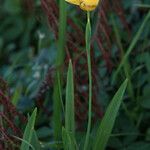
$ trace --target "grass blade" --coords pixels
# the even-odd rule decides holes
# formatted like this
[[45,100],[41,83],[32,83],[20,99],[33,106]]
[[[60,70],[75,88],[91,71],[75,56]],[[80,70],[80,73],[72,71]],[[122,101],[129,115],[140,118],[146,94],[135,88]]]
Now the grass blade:
[[[128,84],[127,89],[129,94],[133,101],[135,98],[133,88],[132,82],[131,79],[131,68],[130,64],[128,60],[128,58],[127,58],[123,65],[123,67],[126,78],[128,78]],[[122,60],[125,54],[123,53],[125,52],[123,46],[122,41],[121,43],[121,38],[119,28],[117,26],[117,22],[116,24],[113,14],[112,17],[112,23],[116,39],[117,43],[118,46],[121,52],[121,58]]]
[[27,141],[29,143],[31,143],[32,138],[34,131],[34,126],[37,112],[37,108],[35,108],[31,116],[28,120],[28,122],[24,132],[23,139],[24,140],[23,142],[22,140],[21,148],[19,149],[24,150],[29,150],[29,144],[26,144],[24,141]]
[[66,25],[67,19],[66,8],[66,4],[65,0],[59,0],[59,27],[58,44],[58,52],[56,60],[56,66],[58,70],[57,71],[55,76],[54,91],[53,96],[54,102],[53,111],[53,122],[54,134],[54,138],[57,142],[58,141],[61,139],[61,134],[62,126],[61,121],[62,123],[62,115],[61,117],[62,111],[62,99],[60,93],[61,95],[61,88],[62,88],[60,84],[62,83],[61,76],[61,67],[64,61],[65,51],[66,33]]
[[64,148],[63,146],[64,150],[75,150],[75,148],[74,148],[72,140],[68,131],[64,128],[62,128],[62,137]]
[[66,94],[65,111],[65,128],[62,128],[62,137],[64,148],[66,150],[74,150],[76,149],[75,132],[75,116],[74,111],[75,113],[74,104],[74,90],[73,73],[73,69],[71,60],[70,59],[69,64],[67,76]]
[[122,60],[120,64],[113,77],[113,79],[112,83],[115,83],[113,82],[117,79],[116,78],[124,64],[132,51],[137,43],[140,37],[143,32],[144,28],[145,28],[146,24],[150,18],[150,11],[149,11],[145,18],[144,19],[144,20],[140,28],[135,36],[128,49],[127,50],[127,51]]
[[41,145],[39,141],[35,130],[34,129],[32,137],[31,144],[36,150],[41,150]]
[[123,98],[123,96],[125,92],[127,85],[128,80],[126,79],[120,87],[118,91],[116,93],[109,105],[106,111],[105,115],[100,124],[100,126],[97,132],[96,139],[94,145],[94,150],[104,150],[108,141],[109,138],[111,134],[112,129],[114,125],[117,114]]
[[75,129],[75,118],[74,111],[75,113],[74,106],[74,89],[73,74],[73,70],[71,61],[70,60],[69,64],[67,76],[66,94],[66,98],[65,113],[65,126],[66,130],[72,133],[72,135],[74,135]]

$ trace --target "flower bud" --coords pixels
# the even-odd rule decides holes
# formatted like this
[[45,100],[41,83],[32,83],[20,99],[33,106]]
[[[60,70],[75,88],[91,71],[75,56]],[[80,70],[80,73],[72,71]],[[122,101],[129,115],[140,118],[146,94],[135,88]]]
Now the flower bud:
[[64,0],[72,4],[77,5],[83,10],[87,11],[91,11],[95,9],[97,6],[99,2],[99,0]]

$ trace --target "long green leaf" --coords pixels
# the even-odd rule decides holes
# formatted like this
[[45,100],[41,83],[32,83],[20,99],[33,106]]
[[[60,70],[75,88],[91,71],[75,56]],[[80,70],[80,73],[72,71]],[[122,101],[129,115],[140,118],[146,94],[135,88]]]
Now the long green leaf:
[[74,150],[76,149],[75,132],[75,116],[74,111],[75,113],[74,104],[74,88],[73,73],[73,69],[71,60],[70,59],[69,64],[67,76],[66,94],[65,109],[65,129],[63,126],[62,131],[62,137],[64,148],[64,150]]
[[31,144],[36,150],[41,150],[41,145],[39,141],[35,130],[34,129],[32,137]]
[[62,130],[62,137],[64,148],[63,146],[64,150],[75,150],[73,144],[72,140],[68,131],[63,127]]
[[[132,86],[131,75],[131,68],[130,64],[128,60],[128,58],[127,58],[123,65],[123,67],[126,78],[128,78],[128,84],[127,89],[130,95],[130,96],[132,99],[132,100],[136,99],[134,97],[133,84]],[[117,27],[117,25],[115,21],[113,14],[112,17],[112,22],[114,31],[116,38],[116,39],[118,46],[121,51],[121,59],[123,59],[124,55],[124,50],[123,45],[121,41],[121,38],[119,30]]]
[[101,122],[98,130],[97,133],[94,145],[94,150],[104,150],[105,148],[112,131],[118,111],[120,107],[123,97],[124,94],[126,89],[128,80],[126,79],[120,87],[118,91],[116,93],[109,105],[106,111],[105,115],[102,120]]
[[67,76],[66,94],[65,111],[65,126],[66,130],[72,133],[72,135],[74,135],[75,129],[75,119],[74,110],[75,112],[74,107],[74,89],[73,74],[73,70],[71,61],[70,60],[69,64]]
[[61,134],[62,126],[61,121],[62,123],[62,115],[61,117],[62,111],[62,95],[60,95],[61,93],[62,83],[61,74],[61,70],[64,60],[65,55],[65,51],[66,33],[66,25],[67,19],[66,8],[66,4],[65,0],[59,0],[59,27],[58,44],[58,51],[56,61],[56,66],[58,70],[57,71],[55,76],[55,80],[53,97],[54,101],[53,108],[53,122],[54,134],[54,138],[57,142],[58,141],[61,139]]
[[24,140],[23,142],[22,140],[21,148],[19,149],[24,150],[29,150],[29,144],[25,143],[24,141],[27,141],[29,143],[31,143],[32,137],[34,132],[34,128],[37,111],[37,108],[35,108],[31,116],[28,120],[28,122],[24,132],[23,139]]

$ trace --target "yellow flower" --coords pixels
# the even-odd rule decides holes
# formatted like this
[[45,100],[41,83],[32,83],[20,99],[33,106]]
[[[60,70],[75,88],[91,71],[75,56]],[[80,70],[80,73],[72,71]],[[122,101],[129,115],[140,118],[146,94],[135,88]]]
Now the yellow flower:
[[95,9],[97,6],[99,2],[99,0],[64,0],[72,4],[77,5],[83,10],[87,11],[91,11]]

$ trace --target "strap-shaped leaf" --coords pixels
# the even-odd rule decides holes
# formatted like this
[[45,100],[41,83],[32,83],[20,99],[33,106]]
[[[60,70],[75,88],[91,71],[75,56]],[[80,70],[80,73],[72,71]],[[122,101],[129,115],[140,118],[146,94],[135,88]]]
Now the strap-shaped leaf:
[[73,69],[71,60],[70,60],[68,69],[67,78],[66,93],[66,97],[65,114],[65,128],[62,128],[62,137],[64,148],[66,150],[74,150],[76,149],[75,132],[75,118],[74,111],[75,113],[74,106],[74,90],[73,73]]
[[32,137],[34,132],[34,128],[37,111],[37,108],[35,108],[31,116],[28,120],[28,122],[24,132],[23,139],[24,140],[23,142],[22,140],[21,148],[19,149],[24,150],[29,150],[29,144],[25,143],[24,141],[27,141],[29,143],[31,143]]
[[66,93],[66,98],[65,113],[65,126],[66,130],[72,133],[72,135],[74,135],[75,125],[74,110],[75,112],[74,107],[74,90],[73,75],[73,70],[71,61],[70,60],[69,65],[67,76],[67,80]]
[[94,150],[104,150],[105,148],[112,131],[118,111],[120,107],[123,97],[124,94],[126,89],[128,80],[126,79],[120,87],[118,91],[116,93],[109,105],[103,118],[101,122],[98,130],[97,133],[94,145]]

